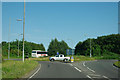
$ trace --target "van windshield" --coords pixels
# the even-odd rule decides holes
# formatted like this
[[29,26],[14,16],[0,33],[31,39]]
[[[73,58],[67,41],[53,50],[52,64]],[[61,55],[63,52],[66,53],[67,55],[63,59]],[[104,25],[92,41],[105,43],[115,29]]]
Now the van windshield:
[[59,57],[59,55],[54,56],[57,57]]
[[32,51],[32,53],[36,53],[36,51]]

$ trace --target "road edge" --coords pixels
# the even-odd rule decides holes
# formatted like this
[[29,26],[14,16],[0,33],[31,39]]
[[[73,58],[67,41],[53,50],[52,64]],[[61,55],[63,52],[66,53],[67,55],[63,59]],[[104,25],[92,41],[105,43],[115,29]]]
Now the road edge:
[[115,65],[113,62],[113,66],[115,66],[115,67],[120,69],[120,67]]
[[28,73],[21,77],[23,78],[27,78],[28,79],[38,70],[41,66],[41,64],[37,64],[39,65],[34,69]]

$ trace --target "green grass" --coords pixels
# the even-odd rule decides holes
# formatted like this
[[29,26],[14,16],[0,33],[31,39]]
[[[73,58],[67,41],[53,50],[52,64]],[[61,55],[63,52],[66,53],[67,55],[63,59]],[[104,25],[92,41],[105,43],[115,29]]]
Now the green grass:
[[120,61],[117,61],[113,64],[116,66],[120,68]]
[[37,58],[29,58],[30,60],[41,61],[49,61],[49,57],[41,57]]
[[[19,56],[10,56],[10,59],[22,59],[22,56],[17,57]],[[2,56],[2,58],[7,59],[8,59],[8,56]]]
[[[76,61],[91,61],[95,60],[92,56],[91,58],[87,56],[81,56],[75,55],[73,57],[75,62]],[[68,57],[72,57],[70,56],[72,55],[68,56]]]
[[38,64],[39,63],[35,61],[25,60],[24,64],[22,61],[15,61],[9,60],[2,63],[2,78],[12,78],[10,79],[16,78],[20,78],[31,71],[32,70],[36,68]]
[[1,80],[2,76],[2,63],[0,63],[0,80]]

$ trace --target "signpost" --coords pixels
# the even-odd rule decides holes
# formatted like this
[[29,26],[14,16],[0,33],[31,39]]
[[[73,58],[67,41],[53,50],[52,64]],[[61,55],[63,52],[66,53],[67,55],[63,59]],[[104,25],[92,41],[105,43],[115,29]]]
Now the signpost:
[[57,55],[59,55],[59,52],[57,52]]

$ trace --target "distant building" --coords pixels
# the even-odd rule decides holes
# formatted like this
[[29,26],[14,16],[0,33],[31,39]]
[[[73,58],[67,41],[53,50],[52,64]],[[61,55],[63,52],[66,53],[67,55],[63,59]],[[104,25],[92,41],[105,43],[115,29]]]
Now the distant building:
[[75,52],[75,49],[67,49],[66,51],[67,55],[72,55],[73,54],[74,55],[75,54],[74,50]]

